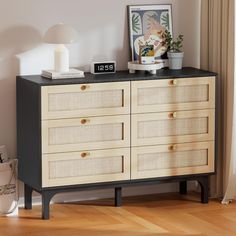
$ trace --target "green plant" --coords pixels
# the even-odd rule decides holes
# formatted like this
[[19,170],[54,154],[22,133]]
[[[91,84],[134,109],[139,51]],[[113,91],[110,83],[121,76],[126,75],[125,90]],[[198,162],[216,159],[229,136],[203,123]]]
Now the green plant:
[[132,29],[135,33],[139,33],[138,32],[141,28],[140,29],[139,15],[137,15],[133,14],[132,17]]
[[163,26],[165,26],[166,29],[169,29],[170,21],[169,17],[169,13],[167,12],[166,14],[162,14],[161,17],[162,22]]
[[168,51],[173,52],[177,52],[175,53],[181,52],[181,50],[183,46],[183,40],[184,36],[183,35],[179,35],[176,39],[173,38],[171,34],[167,29],[163,34],[164,42],[162,43],[168,47]]

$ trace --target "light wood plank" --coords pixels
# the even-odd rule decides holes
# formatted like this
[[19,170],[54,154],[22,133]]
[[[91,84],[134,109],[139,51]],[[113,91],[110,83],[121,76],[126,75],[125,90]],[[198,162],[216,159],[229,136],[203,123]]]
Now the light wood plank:
[[47,221],[41,220],[41,206],[34,206],[32,210],[28,210],[20,209],[18,217],[9,218],[5,217],[0,218],[1,235],[18,236],[23,236],[27,235],[36,236],[42,235],[49,236],[57,236],[76,235],[91,236],[95,235],[102,236],[108,236],[112,235],[117,236],[145,236],[149,235],[162,236],[236,236],[236,204],[233,203],[227,206],[220,204],[220,200],[211,200],[209,204],[203,205],[199,203],[200,196],[195,194],[190,194],[186,196],[182,196],[174,193],[163,194],[129,197],[123,199],[124,206],[120,208],[113,207],[113,199],[107,199],[101,200],[67,204],[52,204],[51,220]]

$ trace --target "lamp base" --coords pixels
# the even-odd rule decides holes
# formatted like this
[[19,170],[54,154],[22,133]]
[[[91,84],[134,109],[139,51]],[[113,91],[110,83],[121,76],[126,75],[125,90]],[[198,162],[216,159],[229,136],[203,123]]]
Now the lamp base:
[[60,72],[68,72],[69,70],[69,51],[65,46],[64,44],[60,44],[55,48],[54,57],[54,63],[55,71]]

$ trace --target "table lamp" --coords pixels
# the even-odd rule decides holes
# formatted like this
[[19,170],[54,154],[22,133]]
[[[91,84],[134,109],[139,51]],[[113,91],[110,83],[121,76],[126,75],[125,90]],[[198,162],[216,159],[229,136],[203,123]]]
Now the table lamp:
[[63,23],[60,23],[53,26],[48,29],[44,36],[44,42],[46,43],[53,44],[57,44],[59,45],[55,48],[54,57],[54,70],[57,72],[62,73],[69,72],[69,51],[65,46],[64,44],[69,44],[74,43],[78,41],[78,33],[75,29],[70,26]]

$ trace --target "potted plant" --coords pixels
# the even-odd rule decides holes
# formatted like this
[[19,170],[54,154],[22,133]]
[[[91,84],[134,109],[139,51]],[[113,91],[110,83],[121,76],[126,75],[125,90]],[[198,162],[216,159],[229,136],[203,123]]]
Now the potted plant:
[[182,64],[183,60],[184,52],[182,52],[183,42],[183,35],[179,35],[176,39],[173,38],[171,34],[168,30],[166,30],[163,36],[165,40],[164,42],[166,46],[167,44],[168,49],[168,53],[167,51],[169,62],[169,69],[175,70],[179,70],[182,69]]

